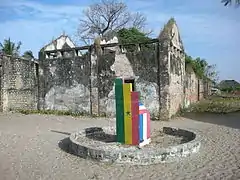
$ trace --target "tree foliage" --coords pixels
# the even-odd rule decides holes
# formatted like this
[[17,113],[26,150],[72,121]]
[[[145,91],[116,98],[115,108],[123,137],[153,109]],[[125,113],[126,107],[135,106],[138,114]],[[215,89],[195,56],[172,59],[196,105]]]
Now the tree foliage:
[[[124,28],[118,31],[117,34],[119,41],[122,44],[137,44],[146,42],[150,40],[146,33],[142,32],[138,29],[133,27],[134,28]],[[128,45],[124,47],[127,49],[128,53],[129,52],[135,51],[137,47],[134,45]],[[142,50],[149,50],[150,47],[151,49],[151,45],[149,44],[142,44],[141,47]]]
[[25,51],[23,55],[24,58],[29,59],[34,59],[34,56],[32,51],[30,50],[26,51]]
[[190,56],[186,55],[185,57],[185,61],[186,65],[190,65],[191,66],[193,70],[199,78],[211,80],[211,81],[216,82],[218,79],[218,72],[216,70],[216,65],[209,65],[205,59],[200,59],[202,58],[198,57],[195,59]]
[[134,27],[137,29],[142,29],[145,25],[146,19],[144,15],[140,13],[133,13],[129,12],[126,4],[118,0],[101,0],[100,3],[96,3],[91,5],[90,7],[83,11],[83,18],[80,19],[80,22],[78,30],[78,36],[79,36],[81,40],[93,39],[97,36],[102,36],[108,32],[109,31],[117,31],[125,27]]
[[8,55],[18,56],[19,54],[20,48],[22,43],[20,42],[17,43],[17,44],[13,42],[12,42],[10,38],[6,39],[5,39],[3,43],[0,43],[0,51],[5,54]]
[[129,43],[134,43],[143,42],[149,40],[150,38],[146,36],[147,35],[136,28],[132,27],[134,28],[128,28],[130,29],[124,28],[118,31],[118,36],[120,43],[124,44]]

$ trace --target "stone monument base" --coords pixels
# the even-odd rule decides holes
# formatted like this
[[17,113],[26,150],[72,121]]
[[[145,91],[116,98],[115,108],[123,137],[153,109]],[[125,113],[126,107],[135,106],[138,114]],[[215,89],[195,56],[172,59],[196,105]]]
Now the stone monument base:
[[198,152],[200,148],[200,141],[199,136],[196,136],[196,133],[186,130],[168,127],[163,127],[163,129],[158,132],[152,134],[152,138],[145,142],[144,146],[136,146],[121,144],[116,141],[116,129],[113,127],[92,127],[84,129],[83,131],[74,133],[70,135],[70,142],[71,140],[70,148],[72,153],[83,158],[89,158],[105,162],[127,163],[141,165],[145,165],[161,163],[170,162],[177,160],[183,157],[189,156],[190,154]]

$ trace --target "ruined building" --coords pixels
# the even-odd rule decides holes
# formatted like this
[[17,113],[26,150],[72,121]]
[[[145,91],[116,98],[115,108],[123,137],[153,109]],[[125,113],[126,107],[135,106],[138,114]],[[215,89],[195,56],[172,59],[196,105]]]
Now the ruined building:
[[114,87],[114,79],[118,76],[128,76],[135,77],[137,88],[141,95],[141,100],[150,111],[152,118],[161,119],[168,119],[175,114],[181,108],[185,107],[201,99],[204,93],[207,93],[206,83],[197,77],[193,71],[187,72],[185,66],[185,55],[183,46],[177,25],[172,18],[164,27],[157,39],[153,39],[148,42],[124,45],[118,43],[116,36],[110,42],[102,41],[100,45],[87,46],[83,47],[67,47],[42,50],[39,57],[39,63],[28,61],[14,59],[10,57],[2,57],[0,71],[0,110],[6,111],[20,109],[41,109],[64,110],[89,114],[114,116],[115,112]]

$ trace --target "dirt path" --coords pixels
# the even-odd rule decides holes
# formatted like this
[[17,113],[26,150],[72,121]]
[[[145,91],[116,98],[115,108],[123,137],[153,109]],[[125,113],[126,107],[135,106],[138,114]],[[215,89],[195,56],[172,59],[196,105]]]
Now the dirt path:
[[199,132],[203,138],[202,143],[201,152],[188,158],[183,159],[179,162],[147,166],[113,165],[99,163],[79,158],[67,153],[59,148],[58,143],[63,147],[69,132],[70,133],[85,127],[114,125],[114,120],[102,119],[78,118],[38,115],[0,114],[0,179],[3,180],[36,180],[34,179],[48,180],[97,179],[121,179],[125,180],[130,179],[165,179],[163,180],[172,179],[174,180],[179,179],[240,179],[240,130],[211,124],[194,121],[187,119],[179,119],[174,121],[161,123],[159,122],[152,122],[152,127],[157,128],[164,126],[171,126],[192,129]]

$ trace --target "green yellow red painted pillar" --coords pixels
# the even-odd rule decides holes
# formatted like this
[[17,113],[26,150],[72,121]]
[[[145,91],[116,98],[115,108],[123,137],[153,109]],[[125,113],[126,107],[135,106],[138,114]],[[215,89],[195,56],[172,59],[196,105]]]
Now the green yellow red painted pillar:
[[143,146],[150,143],[150,114],[143,104],[139,102],[139,93],[135,91],[134,79],[115,78],[115,89],[116,111],[116,125],[117,137],[117,141],[123,144],[136,145]]

